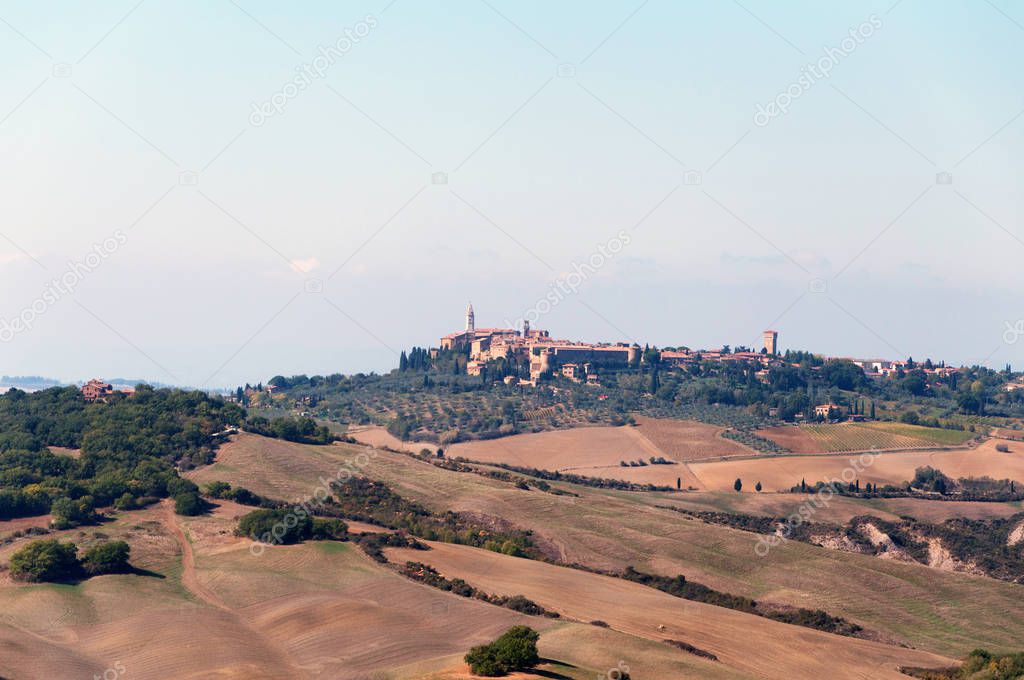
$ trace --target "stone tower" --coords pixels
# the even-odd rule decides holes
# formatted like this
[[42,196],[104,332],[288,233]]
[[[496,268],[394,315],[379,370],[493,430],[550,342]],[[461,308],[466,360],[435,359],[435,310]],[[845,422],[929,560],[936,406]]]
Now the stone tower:
[[763,332],[764,346],[769,355],[775,355],[777,352],[778,332],[773,330],[766,330]]
[[475,317],[473,307],[471,303],[468,306],[466,313],[466,331],[471,332],[475,330]]

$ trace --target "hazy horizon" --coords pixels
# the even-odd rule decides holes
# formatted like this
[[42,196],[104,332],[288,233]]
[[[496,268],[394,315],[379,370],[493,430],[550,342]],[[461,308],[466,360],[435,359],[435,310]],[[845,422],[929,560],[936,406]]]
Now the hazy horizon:
[[[1015,300],[1020,281],[1024,99],[1019,63],[1024,14],[1008,2],[928,4],[907,0],[822,7],[814,3],[628,4],[461,3],[443,16],[413,2],[283,5],[268,2],[60,4],[60,8],[13,1],[0,6],[0,54],[6,86],[0,94],[6,218],[0,226],[0,271],[7,289],[0,311],[0,373],[77,381],[122,375],[181,385],[230,387],[280,374],[388,371],[399,352],[462,327],[465,305],[472,300],[480,327],[517,321],[555,291],[556,302],[532,323],[557,337],[700,347],[759,345],[764,327],[780,331],[780,347],[840,356],[907,358],[999,367],[1024,363],[1024,311]],[[32,328],[11,326],[28,314]],[[50,283],[65,277],[73,292]]]

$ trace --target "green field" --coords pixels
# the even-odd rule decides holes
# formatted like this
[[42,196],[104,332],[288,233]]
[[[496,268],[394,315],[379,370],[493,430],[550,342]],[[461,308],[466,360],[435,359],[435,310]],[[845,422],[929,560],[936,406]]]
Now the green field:
[[975,433],[959,430],[953,430],[890,422],[872,422],[856,425],[860,427],[864,427],[889,433],[923,440],[944,446],[961,446],[975,436]]
[[857,424],[844,423],[840,424],[806,425],[799,429],[811,436],[824,452],[838,452],[924,448],[936,446],[960,446],[973,437],[973,433],[961,431],[925,427],[900,423],[882,422]]

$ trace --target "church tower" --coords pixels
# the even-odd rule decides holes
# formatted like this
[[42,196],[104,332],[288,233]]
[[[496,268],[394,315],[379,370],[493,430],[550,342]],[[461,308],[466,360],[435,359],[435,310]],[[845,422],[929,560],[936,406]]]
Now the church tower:
[[466,313],[466,331],[471,332],[475,330],[475,317],[473,308],[471,302],[468,306]]

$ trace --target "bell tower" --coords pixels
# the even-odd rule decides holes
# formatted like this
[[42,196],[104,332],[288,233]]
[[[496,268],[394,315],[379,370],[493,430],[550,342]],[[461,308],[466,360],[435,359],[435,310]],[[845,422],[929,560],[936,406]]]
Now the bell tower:
[[470,303],[468,306],[466,313],[466,325],[465,329],[467,332],[471,332],[475,330],[475,316],[472,304]]

